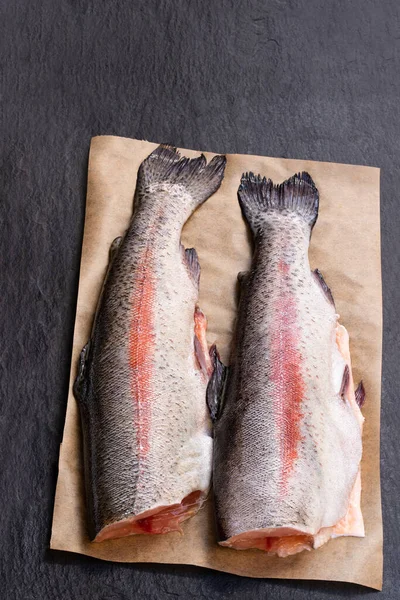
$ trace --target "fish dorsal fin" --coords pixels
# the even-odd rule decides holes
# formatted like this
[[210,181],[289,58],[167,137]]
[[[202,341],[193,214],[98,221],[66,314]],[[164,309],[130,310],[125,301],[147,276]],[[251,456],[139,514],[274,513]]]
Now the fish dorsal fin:
[[326,298],[330,303],[335,308],[335,304],[334,299],[332,293],[329,287],[325,281],[319,269],[315,269],[315,270],[311,272],[313,273],[315,280],[318,283]]
[[357,404],[360,408],[362,408],[365,402],[366,392],[365,394],[365,389],[364,385],[362,381],[360,381],[355,391],[355,397]]
[[207,404],[210,414],[211,419],[214,423],[217,420],[220,413],[226,378],[228,369],[221,361],[215,343],[210,349],[210,356],[213,367],[213,371],[207,387],[206,398]]
[[195,248],[189,248],[185,249],[181,246],[184,259],[188,272],[192,280],[198,288],[199,284],[201,269],[197,253]]

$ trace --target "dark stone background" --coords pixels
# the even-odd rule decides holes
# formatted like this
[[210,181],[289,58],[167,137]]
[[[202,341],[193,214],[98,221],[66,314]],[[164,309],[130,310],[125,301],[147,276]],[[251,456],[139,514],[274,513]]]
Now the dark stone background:
[[396,0],[123,0],[98,2],[91,0],[0,0],[0,205],[1,209],[0,358],[0,598],[4,600],[217,598],[222,599],[290,599],[367,597],[374,592],[349,584],[251,580],[191,567],[117,565],[48,550],[58,457],[64,419],[83,227],[88,150],[91,136],[109,134],[174,142],[177,146],[379,166],[382,170],[382,253],[384,289],[384,347],[382,413],[382,481],[385,539],[385,584],[382,599],[396,599],[399,569],[399,423],[400,251],[399,230],[400,52],[400,3]]

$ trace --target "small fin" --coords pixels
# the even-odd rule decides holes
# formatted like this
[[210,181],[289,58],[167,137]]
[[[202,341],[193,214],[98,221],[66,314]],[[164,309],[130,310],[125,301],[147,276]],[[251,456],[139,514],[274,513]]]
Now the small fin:
[[73,392],[75,397],[77,401],[82,402],[85,396],[86,388],[86,371],[88,363],[90,351],[90,346],[91,342],[89,340],[80,353],[78,367],[78,372],[75,381],[73,385]]
[[204,155],[191,159],[181,156],[175,147],[168,145],[160,145],[142,162],[138,174],[138,188],[142,190],[153,184],[162,183],[176,184],[183,186],[196,202],[197,206],[210,197],[220,186],[223,178],[226,162],[226,157],[222,155],[215,156],[208,164]]
[[238,273],[237,278],[238,285],[237,288],[237,299],[239,300],[244,292],[248,283],[249,279],[250,272],[248,271],[242,271]]
[[335,307],[335,304],[333,296],[331,291],[329,287],[326,283],[319,269],[316,269],[312,272],[316,281],[319,285],[328,301]]
[[247,281],[249,275],[249,271],[242,271],[237,274],[237,279],[240,285],[245,285]]
[[198,258],[197,252],[196,252],[195,248],[188,248],[184,249],[184,253],[185,261],[189,274],[197,287],[199,286],[200,276],[201,271],[200,264]]
[[204,350],[201,342],[197,336],[195,336],[194,339],[194,343],[195,355],[197,359],[198,363],[203,374],[208,378],[208,369],[207,365],[206,356],[204,353]]
[[206,398],[207,404],[210,414],[211,419],[214,423],[218,418],[220,411],[226,378],[228,369],[221,361],[215,343],[210,349],[210,354],[213,370],[210,380],[207,387]]
[[345,396],[348,389],[348,387],[350,379],[350,370],[348,364],[346,364],[343,373],[342,381],[339,393],[343,400],[345,400]]
[[312,228],[317,220],[319,203],[319,194],[312,179],[308,173],[304,172],[296,174],[279,185],[274,185],[271,179],[262,178],[251,172],[242,175],[241,183],[238,190],[239,203],[244,216],[255,233],[265,220],[265,214],[284,211],[295,213],[302,217],[307,224]]
[[120,246],[123,238],[123,236],[118,236],[118,237],[114,239],[110,246],[109,255],[109,262],[111,263],[115,257]]
[[359,408],[362,408],[365,402],[366,394],[364,385],[362,381],[360,381],[355,391],[355,398]]
[[200,367],[204,375],[208,380],[212,372],[212,365],[208,349],[208,346],[206,337],[207,321],[206,317],[199,307],[196,305],[194,316],[194,330],[195,334],[194,339],[194,344],[195,354]]

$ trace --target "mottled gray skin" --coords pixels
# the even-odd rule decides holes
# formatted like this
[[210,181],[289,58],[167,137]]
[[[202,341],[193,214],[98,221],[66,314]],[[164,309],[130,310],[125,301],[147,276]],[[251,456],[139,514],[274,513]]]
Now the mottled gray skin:
[[[345,366],[335,342],[337,316],[333,304],[310,269],[308,258],[308,249],[311,230],[317,214],[317,204],[311,201],[315,188],[297,177],[277,188],[250,175],[250,190],[245,189],[249,179],[244,178],[241,201],[243,211],[253,230],[255,249],[250,272],[241,276],[241,295],[230,367],[214,427],[213,481],[219,537],[222,542],[243,534],[263,530],[266,536],[300,532],[315,534],[323,527],[334,525],[345,515],[361,457],[361,430],[350,404],[339,391]],[[285,208],[288,194],[292,200],[298,192],[295,188],[300,186],[300,200]],[[289,405],[298,396],[300,400],[291,412]]]
[[[139,171],[132,220],[126,233],[112,257],[89,344],[83,351],[75,391],[81,410],[84,448],[85,477],[89,533],[92,540],[106,526],[164,506],[180,503],[185,496],[197,490],[207,493],[210,479],[212,443],[205,403],[206,378],[200,369],[194,353],[194,315],[198,294],[199,264],[189,266],[180,243],[181,229],[191,213],[219,187],[223,176],[225,160],[219,156],[206,167],[204,157],[191,161],[182,158],[170,147],[160,147],[145,160]],[[139,339],[141,348],[134,348],[134,341]]]

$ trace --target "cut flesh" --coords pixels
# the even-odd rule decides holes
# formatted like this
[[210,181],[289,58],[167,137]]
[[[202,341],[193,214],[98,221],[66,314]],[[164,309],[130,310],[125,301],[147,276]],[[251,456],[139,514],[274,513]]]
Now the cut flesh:
[[94,541],[99,542],[109,539],[119,538],[135,534],[163,534],[173,531],[177,531],[181,532],[180,524],[194,515],[200,509],[206,498],[206,495],[197,490],[185,497],[182,502],[174,505],[167,506],[163,506],[150,510],[136,516],[125,519],[109,525],[103,528],[96,537]]

